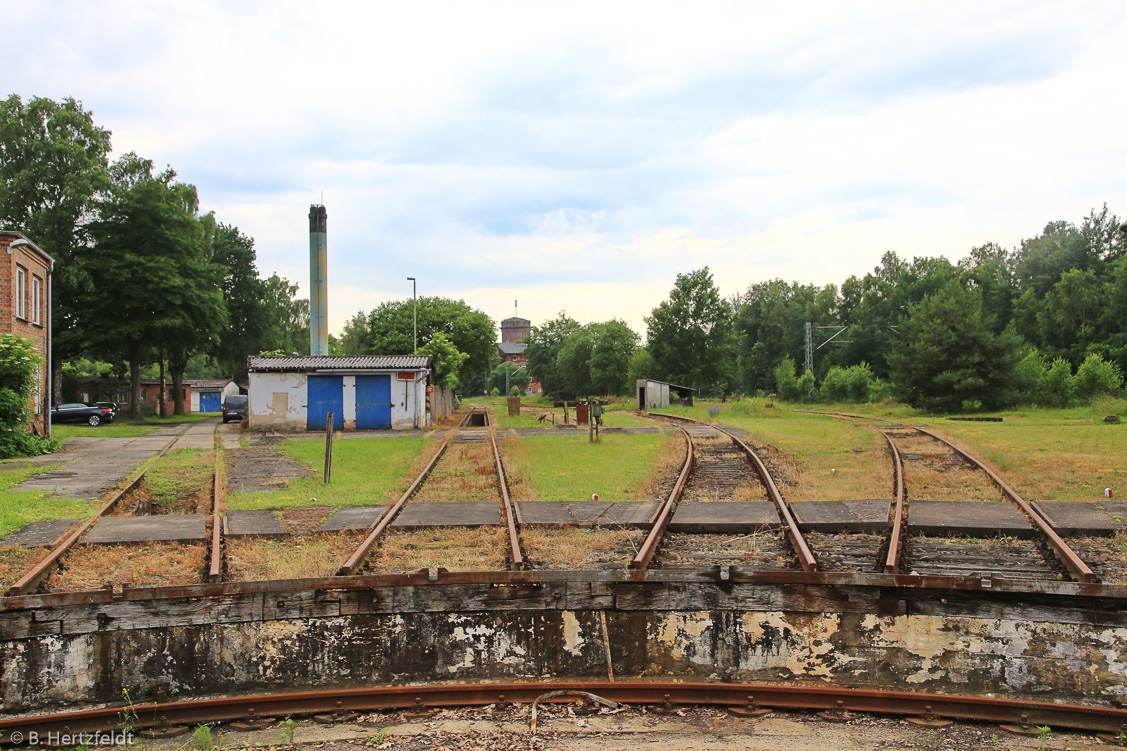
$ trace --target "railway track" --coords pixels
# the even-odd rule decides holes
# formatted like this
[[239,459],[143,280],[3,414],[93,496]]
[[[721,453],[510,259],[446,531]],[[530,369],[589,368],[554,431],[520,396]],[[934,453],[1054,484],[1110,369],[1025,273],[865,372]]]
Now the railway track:
[[[629,564],[632,569],[643,570],[653,565],[659,568],[691,568],[736,565],[759,569],[817,571],[818,565],[767,467],[753,450],[730,430],[681,417],[646,415],[675,423],[687,443],[686,460],[673,490],[651,520],[651,529],[639,552]],[[728,511],[737,513],[756,508],[762,522],[751,521],[726,532],[667,532],[678,507],[689,513],[702,512],[711,516]],[[772,505],[774,514],[764,509],[742,504]],[[722,503],[728,505],[708,509],[701,504]],[[716,528],[715,524],[703,524],[702,529]]]
[[[372,556],[382,541],[386,540],[391,526],[411,501],[425,492],[428,480],[437,472],[441,472],[442,460],[449,451],[457,452],[467,447],[488,444],[493,468],[501,518],[507,534],[507,565],[512,571],[521,570],[525,565],[516,524],[516,514],[509,493],[503,465],[497,446],[495,429],[486,412],[474,410],[467,414],[459,425],[449,431],[443,438],[435,454],[399,499],[383,513],[371,531],[337,572],[337,576],[351,576],[372,570]],[[441,522],[432,527],[442,527]]]
[[[645,681],[599,681],[571,682],[547,681],[531,683],[482,683],[341,689],[130,705],[133,729],[187,727],[216,722],[241,721],[269,728],[283,718],[312,715],[344,721],[358,712],[405,710],[421,713],[442,708],[574,701],[573,693],[579,692],[622,704],[655,705],[674,711],[679,706],[712,706],[746,714],[771,710],[823,710],[848,720],[848,711],[908,716],[933,722],[941,718],[1006,723],[1035,731],[1036,725],[1118,734],[1127,724],[1127,710],[1034,701],[840,688],[831,686]],[[120,730],[122,706],[4,719],[0,720],[0,744],[20,743],[34,732],[44,739],[52,733],[69,735]]]
[[[97,523],[122,505],[123,500],[141,484],[150,469],[170,451],[186,430],[187,426],[165,444],[158,453],[151,457],[129,481],[106,500],[90,518],[56,544],[48,554],[37,563],[22,577],[7,589],[6,596],[13,597],[35,593],[45,584],[50,576],[83,541]],[[209,521],[213,528],[217,528],[217,494],[219,490],[219,468],[220,456],[217,450],[214,471],[214,479],[209,492],[211,496]],[[221,538],[216,531],[210,538],[209,573],[216,571],[217,562],[221,562]],[[218,580],[218,575],[210,581]]]

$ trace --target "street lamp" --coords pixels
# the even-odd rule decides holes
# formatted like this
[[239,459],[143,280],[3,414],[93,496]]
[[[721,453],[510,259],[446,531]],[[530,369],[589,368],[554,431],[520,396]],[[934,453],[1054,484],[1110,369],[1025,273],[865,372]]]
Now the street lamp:
[[412,281],[413,293],[413,329],[414,353],[417,353],[418,346],[417,345],[417,295],[416,278],[412,277],[408,277],[407,280]]

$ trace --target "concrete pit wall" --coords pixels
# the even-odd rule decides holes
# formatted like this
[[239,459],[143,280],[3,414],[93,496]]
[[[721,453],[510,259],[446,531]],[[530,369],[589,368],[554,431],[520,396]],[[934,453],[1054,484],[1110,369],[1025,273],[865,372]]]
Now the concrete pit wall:
[[[1051,603],[1013,605],[1005,598],[913,593],[901,598],[869,588],[826,588],[749,585],[698,585],[676,588],[569,581],[534,587],[484,585],[376,587],[346,591],[312,590],[9,610],[0,625],[0,714],[120,700],[124,688],[134,700],[409,683],[607,678],[607,641],[615,677],[760,682],[830,682],[847,687],[1036,699],[1069,703],[1115,705],[1127,700],[1127,617],[1123,608],[1064,598]],[[797,606],[780,609],[731,608],[739,600]],[[688,599],[700,604],[693,608],[667,606]]]

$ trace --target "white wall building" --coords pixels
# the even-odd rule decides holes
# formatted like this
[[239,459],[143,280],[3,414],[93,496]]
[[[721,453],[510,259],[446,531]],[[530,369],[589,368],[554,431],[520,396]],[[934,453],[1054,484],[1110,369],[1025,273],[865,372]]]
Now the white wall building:
[[346,430],[407,429],[429,426],[433,418],[428,405],[428,388],[433,384],[432,357],[418,355],[396,356],[371,355],[367,356],[277,356],[248,358],[249,392],[249,428],[286,431],[324,430],[329,412],[334,413],[334,428]]

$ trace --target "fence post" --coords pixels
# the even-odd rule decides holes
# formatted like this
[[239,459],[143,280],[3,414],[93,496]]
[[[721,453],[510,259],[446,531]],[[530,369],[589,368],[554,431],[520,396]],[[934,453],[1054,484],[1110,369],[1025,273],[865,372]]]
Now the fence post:
[[329,484],[331,480],[332,452],[333,425],[334,419],[334,412],[329,412],[327,416],[324,473],[324,483]]

